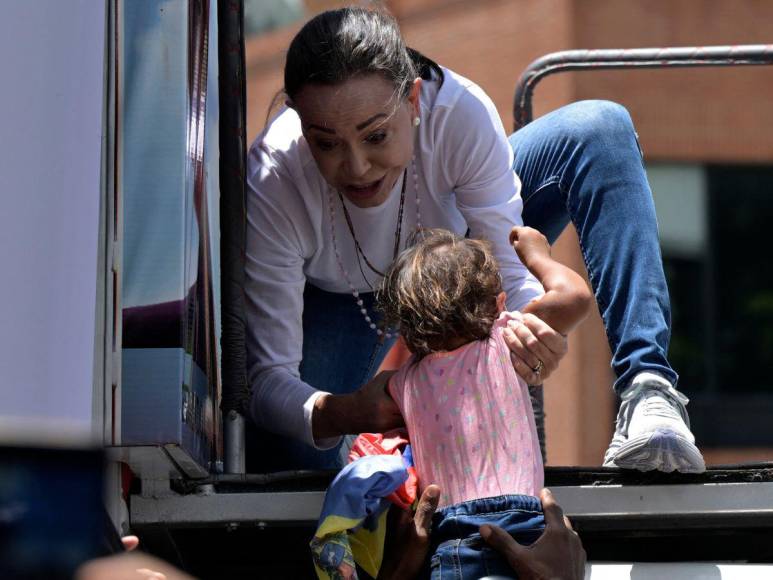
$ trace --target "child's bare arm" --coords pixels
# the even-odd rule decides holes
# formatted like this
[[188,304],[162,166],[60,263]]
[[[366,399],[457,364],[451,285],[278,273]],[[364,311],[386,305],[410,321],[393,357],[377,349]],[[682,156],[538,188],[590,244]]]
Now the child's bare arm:
[[535,229],[527,227],[513,227],[510,236],[510,241],[522,262],[542,284],[545,290],[544,296],[531,302],[524,307],[522,312],[534,314],[559,333],[566,334],[571,330],[587,315],[593,300],[592,294],[585,281],[576,272],[554,260],[550,254],[550,247],[545,237]]

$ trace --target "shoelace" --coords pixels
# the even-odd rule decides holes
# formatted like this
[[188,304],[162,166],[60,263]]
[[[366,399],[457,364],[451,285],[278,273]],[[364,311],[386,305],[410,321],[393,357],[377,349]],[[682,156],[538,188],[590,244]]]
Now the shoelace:
[[[686,423],[690,420],[680,413],[679,404],[686,405],[690,400],[672,387],[665,388],[659,385],[654,387],[650,384],[642,383],[636,387],[628,390],[622,396],[621,412],[619,413],[616,428],[616,433],[621,432],[626,433],[634,412],[638,404],[647,404],[645,412],[649,415],[659,414],[663,417],[670,418],[681,418]],[[657,396],[659,400],[651,401],[652,396]],[[670,398],[674,400],[673,404],[669,403]],[[649,407],[653,407],[652,412]],[[651,395],[647,396],[650,391]]]
[[682,419],[681,415],[674,406],[667,401],[661,396],[656,394],[645,398],[642,403],[646,405],[644,412],[647,415],[655,415],[667,418],[671,418]]

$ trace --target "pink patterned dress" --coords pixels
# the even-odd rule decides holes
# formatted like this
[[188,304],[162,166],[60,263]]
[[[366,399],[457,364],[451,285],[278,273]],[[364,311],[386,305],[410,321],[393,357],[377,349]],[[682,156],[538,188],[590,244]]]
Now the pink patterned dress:
[[442,489],[440,507],[465,501],[508,494],[537,495],[544,483],[544,472],[527,385],[514,371],[510,358],[510,352],[501,335],[508,320],[520,318],[520,314],[504,312],[496,322],[488,339],[469,343],[452,351],[433,353],[416,362],[410,360],[390,379],[389,390],[399,407],[406,422],[421,487],[435,482]]

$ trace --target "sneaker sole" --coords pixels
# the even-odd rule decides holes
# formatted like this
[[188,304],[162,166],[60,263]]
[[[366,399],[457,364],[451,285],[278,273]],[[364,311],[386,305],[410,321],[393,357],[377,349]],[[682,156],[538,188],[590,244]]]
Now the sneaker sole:
[[663,472],[700,473],[705,472],[705,462],[700,452],[694,444],[674,430],[658,429],[654,431],[638,436],[625,442],[619,449],[613,460],[614,464],[619,468],[646,471],[658,470]]

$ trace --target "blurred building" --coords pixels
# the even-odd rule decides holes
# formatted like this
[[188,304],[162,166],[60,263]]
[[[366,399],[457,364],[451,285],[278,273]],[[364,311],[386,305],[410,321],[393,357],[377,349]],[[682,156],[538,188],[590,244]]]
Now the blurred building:
[[[658,211],[664,259],[672,295],[674,327],[670,359],[680,374],[680,386],[691,398],[690,411],[696,436],[709,464],[773,459],[773,260],[769,254],[767,229],[773,220],[773,67],[737,67],[731,68],[576,72],[549,77],[535,90],[534,117],[570,102],[590,98],[612,99],[627,106],[637,126]],[[773,3],[760,0],[532,0],[395,0],[383,3],[399,20],[409,45],[480,84],[495,101],[506,128],[512,127],[512,99],[517,78],[530,62],[546,53],[576,48],[622,48],[773,43]],[[570,351],[558,372],[545,384],[548,434],[548,461],[555,465],[598,465],[612,433],[616,402],[611,392],[610,355],[600,318],[596,312],[570,338]],[[249,140],[264,126],[271,101],[281,88],[284,51],[304,20],[317,12],[346,3],[317,0],[247,0],[248,28],[256,33],[247,40]],[[565,263],[584,273],[575,233],[570,226],[554,246],[554,253]]]

